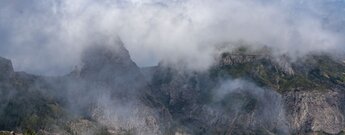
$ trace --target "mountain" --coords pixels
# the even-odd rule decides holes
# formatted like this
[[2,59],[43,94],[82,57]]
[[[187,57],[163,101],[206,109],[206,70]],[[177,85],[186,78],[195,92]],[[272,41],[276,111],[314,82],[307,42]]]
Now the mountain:
[[268,51],[247,52],[244,48],[231,52],[222,52],[218,59],[218,63],[206,71],[192,71],[174,67],[170,65],[160,64],[154,67],[140,68],[132,61],[128,52],[120,40],[110,45],[95,45],[85,49],[82,59],[83,65],[73,70],[69,75],[52,77],[40,76],[14,71],[10,60],[0,57],[0,130],[4,130],[0,134],[11,134],[10,131],[27,134],[112,134],[116,135],[135,134],[147,135],[192,134],[205,134],[209,135],[220,134],[309,134],[343,134],[345,127],[345,98],[344,93],[345,87],[345,65],[340,61],[335,60],[325,55],[311,55],[296,61],[292,61],[285,56],[275,57]]

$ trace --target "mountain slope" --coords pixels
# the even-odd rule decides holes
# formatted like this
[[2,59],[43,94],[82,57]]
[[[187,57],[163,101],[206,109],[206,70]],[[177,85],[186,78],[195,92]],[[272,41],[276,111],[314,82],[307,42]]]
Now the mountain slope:
[[0,130],[30,133],[48,134],[52,133],[59,134],[173,134],[298,134],[317,133],[340,134],[345,128],[344,88],[345,68],[344,64],[336,61],[324,55],[311,55],[297,61],[291,61],[283,56],[275,58],[267,52],[261,53],[231,52],[223,53],[219,59],[219,63],[212,67],[206,72],[197,72],[186,70],[163,64],[153,67],[141,69],[132,61],[128,52],[124,47],[123,43],[119,41],[109,45],[96,45],[85,50],[82,61],[83,65],[65,76],[53,77],[48,77],[32,75],[21,72],[14,72],[11,62],[6,59],[0,58],[0,101]]

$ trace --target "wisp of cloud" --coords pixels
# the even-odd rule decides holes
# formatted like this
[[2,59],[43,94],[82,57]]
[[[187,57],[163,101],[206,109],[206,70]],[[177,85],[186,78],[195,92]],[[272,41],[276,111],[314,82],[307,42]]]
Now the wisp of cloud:
[[274,1],[270,0],[151,0],[52,0],[37,0],[29,2],[23,0],[5,0],[0,2],[0,39],[2,43],[0,47],[0,55],[12,59],[16,70],[22,70],[34,73],[51,75],[69,72],[73,66],[80,63],[80,54],[85,47],[92,45],[99,36],[110,38],[120,38],[130,52],[133,60],[141,66],[155,65],[160,61],[177,65],[182,64],[188,68],[195,70],[204,70],[214,64],[214,57],[219,54],[218,45],[226,46],[230,48],[240,42],[247,44],[253,48],[270,47],[273,51],[273,55],[288,55],[292,60],[300,58],[311,53],[328,53],[332,54],[336,51],[343,53],[344,49],[343,31],[340,27],[344,23],[342,6],[328,6],[333,5],[345,5],[343,1],[335,0],[331,1],[291,0]]

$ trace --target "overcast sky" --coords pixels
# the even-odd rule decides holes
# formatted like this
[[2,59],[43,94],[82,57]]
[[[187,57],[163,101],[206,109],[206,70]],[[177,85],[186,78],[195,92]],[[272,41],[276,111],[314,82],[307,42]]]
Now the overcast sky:
[[203,70],[213,64],[213,58],[217,51],[215,45],[225,44],[230,47],[240,41],[250,45],[254,48],[265,46],[271,47],[277,55],[286,54],[294,59],[298,58],[310,53],[320,52],[331,53],[335,51],[343,52],[345,47],[344,41],[345,25],[345,0],[34,0],[30,1],[24,0],[1,0],[0,5],[0,56],[11,59],[16,70],[39,74],[52,75],[68,73],[74,66],[79,64],[80,54],[84,48],[94,42],[96,35],[101,35],[108,39],[120,37],[129,51],[134,61],[141,66],[155,65],[162,60],[172,63],[185,63],[190,69]]

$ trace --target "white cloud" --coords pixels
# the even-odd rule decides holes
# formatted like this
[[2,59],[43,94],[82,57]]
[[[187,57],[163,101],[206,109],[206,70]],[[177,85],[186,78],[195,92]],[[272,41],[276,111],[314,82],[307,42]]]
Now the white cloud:
[[[286,53],[293,58],[297,58],[313,52],[329,52],[335,50],[343,49],[343,43],[342,35],[325,27],[322,17],[318,16],[323,10],[319,10],[317,14],[311,7],[322,7],[323,2],[317,2],[313,6],[312,2],[286,1],[222,0],[168,0],[164,1],[156,0],[103,0],[99,1],[91,0],[73,0],[51,1],[37,0],[32,3],[7,1],[1,2],[0,17],[0,33],[5,33],[7,42],[1,47],[3,55],[13,59],[16,69],[49,74],[57,74],[49,71],[55,70],[59,73],[70,70],[79,60],[80,53],[83,48],[93,42],[95,34],[107,37],[121,37],[129,50],[133,59],[140,65],[151,65],[163,60],[175,64],[186,63],[189,68],[200,70],[205,69],[212,65],[215,52],[215,45],[243,41],[255,47],[267,46],[272,47],[277,55]],[[305,6],[306,10],[299,10]]]

